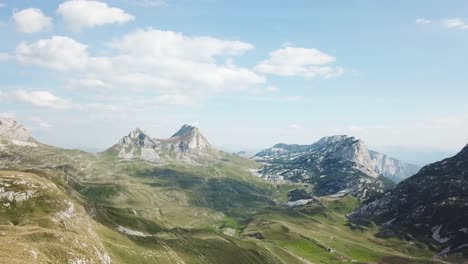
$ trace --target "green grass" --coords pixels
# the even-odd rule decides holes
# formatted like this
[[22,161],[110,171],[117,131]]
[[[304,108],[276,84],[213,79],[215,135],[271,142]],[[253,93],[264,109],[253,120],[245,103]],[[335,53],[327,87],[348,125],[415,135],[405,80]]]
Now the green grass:
[[[339,199],[321,198],[320,202],[293,209],[285,206],[287,192],[296,188],[312,188],[308,186],[291,184],[277,185],[266,182],[249,174],[248,170],[257,167],[257,163],[232,155],[225,154],[220,160],[207,161],[195,166],[177,163],[162,165],[156,165],[141,161],[122,161],[117,157],[108,153],[96,155],[73,150],[66,150],[46,147],[27,153],[18,148],[11,151],[12,157],[21,157],[21,164],[7,158],[0,161],[7,168],[34,172],[27,178],[44,183],[54,183],[57,187],[42,193],[34,199],[7,209],[0,209],[0,230],[8,230],[8,236],[0,236],[0,242],[18,241],[0,250],[0,264],[6,250],[14,250],[14,263],[22,263],[21,259],[31,259],[23,254],[22,243],[41,253],[38,258],[41,262],[67,262],[68,254],[64,245],[73,244],[72,238],[77,237],[88,244],[102,243],[115,263],[339,263],[343,261],[376,262],[394,258],[427,261],[435,254],[422,244],[403,241],[395,238],[383,239],[375,237],[377,227],[371,226],[362,230],[354,230],[348,225],[345,215],[358,205],[359,201],[350,196]],[[67,229],[51,220],[56,212],[65,210],[63,200],[70,200],[75,203],[80,217],[75,227]],[[116,230],[118,225],[151,235],[147,237],[128,236]],[[76,255],[87,256],[84,249],[76,245],[70,248]],[[98,237],[83,232],[88,222]],[[249,236],[257,232],[263,233],[264,239],[260,240]]]

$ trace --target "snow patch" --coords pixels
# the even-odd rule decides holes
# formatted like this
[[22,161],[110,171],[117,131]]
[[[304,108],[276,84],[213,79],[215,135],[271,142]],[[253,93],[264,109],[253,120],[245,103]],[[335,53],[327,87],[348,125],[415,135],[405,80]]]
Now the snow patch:
[[35,147],[39,146],[37,144],[30,142],[18,140],[12,139],[14,140],[11,140],[12,143],[19,146],[24,146]]
[[441,237],[439,233],[442,227],[442,225],[438,225],[436,226],[435,226],[431,229],[432,233],[432,238],[441,244],[446,242],[450,240],[450,237],[444,237],[446,238]]
[[342,190],[334,194],[330,195],[329,196],[329,197],[336,198],[341,198],[348,194],[351,190],[349,189],[345,189],[343,190]]
[[123,233],[134,236],[146,237],[151,236],[151,235],[143,233],[143,232],[138,231],[127,228],[120,225],[118,225],[117,230]]
[[299,199],[301,200],[291,201],[287,202],[286,205],[290,207],[301,206],[311,203],[314,200],[312,199]]

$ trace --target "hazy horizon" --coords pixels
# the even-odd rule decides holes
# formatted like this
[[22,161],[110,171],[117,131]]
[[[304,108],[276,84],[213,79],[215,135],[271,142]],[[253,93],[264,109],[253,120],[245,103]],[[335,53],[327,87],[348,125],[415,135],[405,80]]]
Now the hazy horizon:
[[[423,164],[455,153],[468,143],[468,77],[464,71],[468,53],[464,52],[468,38],[467,2],[412,1],[407,3],[376,3],[368,0],[357,3],[299,1],[287,5],[279,1],[171,1],[132,1],[120,0],[104,2],[62,1],[33,2],[21,1],[0,1],[0,66],[3,76],[0,86],[0,116],[14,118],[27,127],[38,140],[55,146],[84,149],[104,149],[111,146],[136,127],[145,128],[153,137],[168,138],[184,123],[197,125],[214,145],[225,150],[259,150],[280,143],[310,144],[324,136],[340,134],[351,135],[364,140],[369,147],[409,162]],[[88,15],[95,15],[94,19],[82,19]]]

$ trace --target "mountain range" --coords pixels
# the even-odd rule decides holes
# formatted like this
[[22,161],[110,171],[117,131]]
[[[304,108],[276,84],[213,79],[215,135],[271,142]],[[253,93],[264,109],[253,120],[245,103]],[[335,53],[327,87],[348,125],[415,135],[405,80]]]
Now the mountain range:
[[385,176],[407,177],[412,166],[367,149],[363,141],[347,136],[326,137],[311,145],[294,145],[280,144],[256,154],[252,160],[215,149],[196,127],[185,125],[169,139],[155,139],[141,129],[134,130],[106,151],[95,153],[60,148],[43,144],[34,139],[24,127],[12,120],[0,119],[0,244],[0,263],[289,263],[462,263],[468,258],[466,254],[467,191],[467,147],[454,157],[424,167],[419,172],[396,185]]
[[264,165],[257,171],[263,178],[278,182],[300,183],[313,184],[315,193],[319,195],[328,195],[340,192],[350,193],[360,198],[365,199],[377,193],[381,193],[394,185],[390,180],[397,182],[416,173],[419,169],[418,165],[408,164],[385,155],[368,149],[363,141],[349,136],[340,135],[336,136],[325,137],[310,145],[299,145],[277,144],[271,148],[261,151],[252,158]]

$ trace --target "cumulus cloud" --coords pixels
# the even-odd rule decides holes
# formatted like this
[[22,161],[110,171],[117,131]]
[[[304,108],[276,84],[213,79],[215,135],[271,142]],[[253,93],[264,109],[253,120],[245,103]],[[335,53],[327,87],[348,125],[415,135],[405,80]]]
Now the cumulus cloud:
[[56,96],[48,91],[31,91],[19,90],[14,93],[15,98],[21,102],[30,104],[37,107],[57,109],[68,109],[72,107],[72,104],[66,100]]
[[18,11],[14,11],[12,17],[18,32],[27,33],[35,33],[52,28],[52,18],[45,15],[40,9],[34,8],[25,9]]
[[87,51],[87,46],[67,37],[57,36],[51,37],[53,38],[40,40],[31,44],[22,43],[17,46],[15,54],[18,61],[24,64],[33,64],[61,71],[83,69],[87,66],[89,59]]
[[284,47],[270,53],[268,59],[261,62],[255,66],[255,70],[262,73],[288,77],[295,76],[302,76],[306,78],[321,77],[327,78],[336,77],[342,75],[344,71],[341,67],[330,66],[331,63],[335,62],[335,58],[317,49],[300,48],[292,47]]
[[108,24],[123,24],[135,19],[134,17],[123,10],[115,7],[110,7],[107,3],[91,0],[70,0],[59,5],[57,12],[62,18],[65,23],[73,30],[78,31],[85,28],[91,28]]
[[172,94],[174,95],[168,94],[163,94],[165,95],[158,96],[156,99],[156,103],[163,105],[183,106],[194,107],[198,107],[201,105],[195,101],[192,97],[179,94]]
[[125,89],[153,91],[162,95],[169,95],[180,100],[181,95],[197,98],[224,92],[245,90],[266,82],[265,78],[249,69],[240,67],[233,63],[232,59],[254,48],[252,44],[239,41],[226,40],[210,37],[191,37],[177,32],[148,29],[135,31],[108,43],[109,53],[114,55],[96,57],[88,53],[87,46],[67,37],[55,36],[49,39],[40,40],[30,44],[22,43],[17,47],[15,56],[20,63],[37,65],[68,73],[69,80],[66,86],[73,89],[86,88],[102,88]]
[[468,24],[463,21],[462,19],[458,18],[451,18],[449,19],[445,19],[443,23],[446,28],[453,29],[462,29],[467,30],[468,28]]
[[199,61],[208,62],[213,62],[215,56],[232,55],[239,55],[254,48],[252,44],[239,41],[232,41],[209,37],[190,37],[178,32],[157,30],[158,29],[149,29],[147,30],[139,30],[123,36],[123,37],[108,44],[110,46],[126,54],[136,57],[144,57],[149,56],[150,58],[161,57],[168,57],[176,59]]
[[424,18],[419,18],[414,21],[418,24],[424,25],[432,23],[431,22],[431,20]]
[[0,8],[2,8],[6,7],[6,4],[4,3],[0,3]]

